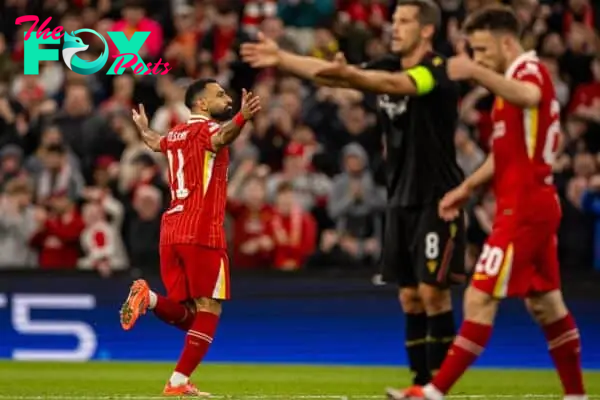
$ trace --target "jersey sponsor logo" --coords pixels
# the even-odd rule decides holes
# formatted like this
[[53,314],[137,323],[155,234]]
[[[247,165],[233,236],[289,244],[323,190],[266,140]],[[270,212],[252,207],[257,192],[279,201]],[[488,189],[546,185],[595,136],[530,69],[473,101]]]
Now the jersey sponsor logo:
[[403,114],[406,112],[409,99],[409,96],[406,96],[398,100],[392,100],[389,95],[382,95],[378,97],[378,104],[381,109],[387,114],[390,119],[394,119],[394,118]]

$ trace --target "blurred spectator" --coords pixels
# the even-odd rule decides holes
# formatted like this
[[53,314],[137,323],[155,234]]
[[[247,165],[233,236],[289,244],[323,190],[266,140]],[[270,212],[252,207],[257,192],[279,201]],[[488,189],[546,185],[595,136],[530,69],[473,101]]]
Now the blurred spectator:
[[0,197],[0,268],[5,267],[33,267],[37,266],[36,254],[28,247],[29,239],[36,229],[35,211],[31,204],[32,200],[32,190],[28,181],[24,179],[13,179],[5,185],[4,192]]
[[158,77],[157,93],[164,99],[164,104],[157,110],[152,119],[151,124],[151,128],[158,132],[166,134],[170,129],[179,124],[184,123],[189,119],[190,112],[185,105],[184,100],[185,89],[178,85],[170,76],[166,75]]
[[[264,25],[265,21],[270,20],[276,20],[277,12],[277,0],[245,0],[244,4],[241,24],[246,33],[253,35],[257,33],[259,26],[261,27],[262,31],[272,39],[277,39],[273,35],[269,35],[273,32],[268,25]],[[279,21],[278,24],[283,30],[283,24]]]
[[58,193],[63,193],[73,201],[77,200],[84,185],[84,181],[79,171],[72,168],[67,159],[67,151],[64,145],[60,144],[56,144],[46,147],[42,161],[43,167],[34,177],[37,189],[36,194],[36,201],[43,202],[48,198]]
[[278,188],[275,201],[275,213],[271,221],[271,227],[275,243],[274,254],[274,267],[279,270],[290,271],[301,269],[304,265],[310,255],[314,253],[317,232],[316,223],[311,214],[303,210],[298,200],[292,185],[283,182]]
[[466,176],[471,175],[484,161],[486,157],[485,153],[481,150],[474,140],[470,139],[468,128],[461,124],[456,131],[454,141],[456,147],[457,159],[458,164]]
[[[45,167],[44,160],[48,151],[48,148],[55,146],[60,146],[64,144],[64,140],[63,135],[58,126],[54,125],[48,125],[43,130],[41,134],[40,143],[34,154],[30,155],[25,162],[25,167],[28,172],[34,175],[41,173]],[[69,148],[65,148],[68,163],[72,170],[79,171],[81,167],[80,163],[76,155]]]
[[343,150],[343,172],[335,177],[328,203],[329,215],[336,225],[335,234],[328,232],[323,235],[320,248],[326,260],[325,265],[344,266],[348,261],[355,265],[370,265],[378,261],[383,227],[381,214],[386,204],[386,193],[384,189],[376,186],[371,173],[368,169],[368,156],[363,148],[357,144],[348,144]]
[[[250,176],[243,185],[242,195],[239,200],[232,196],[228,202],[227,211],[233,219],[232,239],[233,259],[233,264],[236,268],[251,269],[259,269],[272,266],[273,260],[273,253],[274,243],[271,228],[271,223],[273,216],[273,208],[266,203],[266,188],[262,178],[255,176]],[[235,191],[236,188],[230,186],[230,190]]]
[[310,211],[316,206],[323,203],[329,193],[331,185],[331,180],[324,174],[310,171],[304,157],[304,147],[298,143],[293,143],[288,146],[283,160],[284,166],[282,171],[271,176],[267,182],[267,191],[269,199],[274,200],[277,195],[279,186],[285,182],[290,184],[294,191],[298,204],[306,211]]
[[4,190],[4,186],[10,181],[17,177],[24,175],[25,173],[22,167],[22,162],[23,152],[20,147],[11,144],[0,149],[0,193]]
[[[150,32],[150,34],[137,54],[145,61],[158,60],[163,46],[163,30],[159,23],[152,19],[147,17],[144,8],[144,2],[140,0],[125,0],[122,12],[122,19],[115,22],[110,30],[114,32],[123,32],[129,41],[136,31]],[[112,41],[109,40],[109,53],[114,56],[120,53]],[[148,56],[148,60],[144,59]]]
[[143,185],[136,190],[132,200],[133,214],[130,218],[126,230],[128,234],[126,239],[127,247],[129,251],[131,266],[156,272],[159,265],[159,257],[158,246],[160,235],[161,212],[163,208],[163,200],[161,192],[155,187],[148,185]]
[[78,266],[82,269],[90,269],[97,270],[102,276],[106,277],[110,276],[113,270],[118,270],[126,268],[128,264],[123,243],[120,234],[120,226],[109,223],[101,204],[97,202],[91,202],[84,205],[82,211],[83,220],[85,224],[85,228],[81,234],[81,245],[84,256],[78,260]]
[[108,114],[116,112],[127,113],[133,108],[134,79],[130,74],[116,75],[112,81],[112,91],[111,96],[100,105],[100,112]]
[[84,224],[78,211],[66,191],[53,193],[48,200],[48,210],[40,208],[35,213],[38,228],[30,240],[30,245],[39,252],[39,266],[43,269],[74,269],[77,265],[79,254],[79,239],[84,228]]

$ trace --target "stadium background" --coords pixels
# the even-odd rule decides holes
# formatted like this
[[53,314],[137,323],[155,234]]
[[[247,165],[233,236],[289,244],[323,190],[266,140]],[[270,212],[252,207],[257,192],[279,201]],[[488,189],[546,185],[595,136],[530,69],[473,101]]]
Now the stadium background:
[[[168,200],[165,160],[146,152],[129,119],[130,108],[143,101],[152,116],[152,125],[161,132],[187,117],[181,94],[191,79],[214,76],[235,93],[250,86],[265,99],[264,112],[234,145],[230,184],[231,199],[229,229],[234,260],[233,301],[228,304],[209,361],[282,362],[338,364],[404,364],[402,320],[392,287],[375,285],[381,226],[383,153],[372,99],[352,91],[317,88],[270,70],[258,74],[239,62],[237,51],[240,42],[251,39],[259,28],[286,48],[327,59],[341,49],[351,62],[363,62],[386,52],[392,3],[374,0],[195,1],[37,1],[5,0],[0,13],[0,358],[68,360],[106,359],[129,360],[173,360],[178,356],[181,334],[148,317],[133,332],[121,332],[117,318],[118,307],[132,277],[145,276],[157,286],[159,215]],[[582,329],[585,368],[600,368],[600,344],[593,338],[599,330],[600,210],[599,137],[600,110],[599,7],[587,0],[553,1],[511,1],[527,29],[522,37],[526,48],[536,48],[552,72],[563,109],[563,144],[554,169],[565,216],[560,233],[560,252],[567,296]],[[50,28],[60,24],[70,31],[86,27],[102,31],[152,30],[142,54],[145,61],[167,59],[175,68],[163,76],[82,76],[68,71],[62,62],[44,62],[39,76],[23,76],[23,28],[13,24],[18,15],[53,16]],[[490,366],[550,367],[541,335],[518,303],[509,302],[503,309],[492,345],[479,363]],[[465,85],[461,109],[462,123],[456,134],[459,162],[468,175],[483,160],[490,138],[489,94]],[[444,12],[444,25],[436,47],[447,55],[465,50],[458,29],[465,13],[482,5],[486,0],[439,0]],[[469,214],[469,258],[471,267],[492,221],[495,199],[487,192],[472,201]],[[286,180],[294,186],[294,196],[277,196],[277,186]],[[98,56],[93,36],[83,36],[91,60]],[[298,239],[284,244],[279,237],[283,234]]]

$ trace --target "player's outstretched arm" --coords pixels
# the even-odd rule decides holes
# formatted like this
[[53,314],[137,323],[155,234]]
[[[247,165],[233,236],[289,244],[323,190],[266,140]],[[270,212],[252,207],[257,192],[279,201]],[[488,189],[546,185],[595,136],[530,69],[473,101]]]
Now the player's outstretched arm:
[[478,83],[506,101],[517,106],[524,108],[529,108],[537,106],[541,99],[542,94],[539,86],[531,82],[507,78],[504,76],[490,69],[484,67],[476,63],[467,56],[462,55],[449,59],[447,68],[450,79],[457,80],[474,80]]
[[145,110],[143,104],[139,104],[139,111],[132,108],[132,118],[141,135],[141,137],[145,144],[152,150],[156,152],[161,152],[160,143],[161,135],[158,133],[150,129],[148,119],[145,113]]
[[252,93],[243,89],[242,98],[242,103],[241,108],[234,118],[222,125],[220,131],[214,134],[211,138],[213,150],[217,151],[235,141],[240,134],[246,122],[253,118],[261,109],[260,98]]
[[345,87],[347,86],[343,81],[337,80],[329,80],[317,77],[317,72],[334,67],[339,60],[332,62],[313,57],[299,55],[289,52],[280,49],[275,41],[267,38],[259,31],[257,42],[249,42],[242,44],[240,51],[243,60],[248,63],[254,68],[267,68],[274,67],[305,79],[314,81],[319,84],[329,86]]
[[420,66],[410,69],[405,72],[392,72],[373,70],[365,70],[352,66],[339,67],[331,68],[318,72],[317,76],[324,79],[333,80],[337,79],[345,82],[347,86],[356,89],[381,94],[402,95],[409,96],[426,94],[432,90],[436,84],[432,74],[426,67]]

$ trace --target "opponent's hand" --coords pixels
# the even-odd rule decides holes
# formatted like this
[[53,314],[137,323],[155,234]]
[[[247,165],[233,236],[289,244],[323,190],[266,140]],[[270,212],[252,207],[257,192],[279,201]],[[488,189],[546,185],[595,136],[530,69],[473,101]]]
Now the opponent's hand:
[[477,64],[467,55],[458,55],[447,60],[447,74],[450,79],[456,81],[473,79],[474,71],[477,67]]
[[249,64],[254,68],[262,68],[275,67],[280,63],[279,52],[279,47],[276,42],[268,38],[261,32],[259,31],[256,42],[249,42],[241,44],[240,53],[243,61]]
[[145,131],[149,129],[149,123],[148,118],[145,112],[144,106],[140,102],[139,107],[139,111],[132,109],[132,118],[135,124],[140,131]]
[[446,221],[452,221],[459,217],[462,206],[467,202],[471,195],[471,190],[465,185],[461,185],[445,194],[438,206],[438,212],[440,217]]
[[261,105],[259,96],[255,95],[251,92],[246,91],[246,89],[242,89],[242,102],[240,111],[245,119],[248,120],[252,119],[261,109]]
[[340,80],[345,80],[349,75],[351,71],[351,68],[348,64],[343,53],[339,52],[334,56],[333,65],[318,72],[317,71],[316,77],[318,78],[335,81]]

